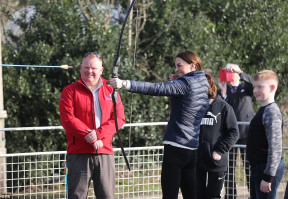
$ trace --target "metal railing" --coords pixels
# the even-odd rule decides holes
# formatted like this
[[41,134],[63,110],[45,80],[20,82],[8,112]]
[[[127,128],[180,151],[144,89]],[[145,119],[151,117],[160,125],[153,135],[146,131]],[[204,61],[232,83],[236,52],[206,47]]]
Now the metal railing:
[[[8,191],[1,197],[26,198],[66,198],[66,186],[64,169],[66,157],[66,151],[55,151],[51,152],[23,153],[0,155],[0,158],[6,158],[7,176],[7,187],[0,187],[0,191],[5,188]],[[119,148],[114,149],[115,153],[116,181],[116,193],[115,198],[147,198],[151,199],[161,198],[161,187],[160,182],[162,157],[163,153],[163,146],[157,146],[153,147],[148,147],[126,148],[127,154],[131,165],[131,171],[128,171]],[[238,156],[235,171],[237,187],[237,194],[238,198],[248,198],[249,193],[246,184],[247,182],[244,173],[244,166]],[[283,194],[287,180],[288,175],[285,175],[279,188],[278,198],[283,198]],[[91,184],[88,198],[94,198],[93,189]],[[288,148],[284,147],[284,159],[287,160],[288,154]],[[235,147],[244,147],[240,145],[235,145]]]
[[[5,159],[5,165],[1,165],[2,161],[0,163],[0,168],[6,167],[6,170],[0,170],[0,176],[4,171],[8,178],[3,182],[4,179],[0,179],[0,184],[5,184],[5,187],[0,187],[0,198],[66,198],[66,184],[64,171],[66,156],[66,151],[52,151],[50,152],[20,153],[12,154],[0,154],[0,159]],[[115,198],[129,198],[133,199],[140,198],[145,198],[154,199],[162,198],[161,185],[161,168],[163,153],[163,146],[154,146],[152,147],[141,147],[125,148],[131,167],[131,171],[128,171],[123,157],[119,148],[114,148],[115,155],[116,179],[116,191]],[[235,167],[235,173],[237,188],[237,198],[248,198],[249,194],[244,169],[246,166],[245,161],[243,165],[239,153],[236,159],[236,164],[228,166]],[[285,173],[278,190],[278,198],[283,198],[284,193],[288,177],[288,175]],[[287,162],[288,156],[288,147],[283,147],[283,155],[284,161]],[[92,184],[90,186],[88,198],[95,198]],[[246,148],[246,145],[235,145],[234,150],[241,148]],[[5,128],[6,131],[17,131],[18,129]],[[156,125],[165,125],[168,123],[162,122]],[[26,130],[35,130],[36,127],[27,127],[31,128]],[[125,126],[140,126],[133,124],[129,124]],[[223,196],[226,190],[223,187]],[[51,130],[56,128],[46,127]],[[4,189],[7,193],[2,193]],[[182,198],[180,193],[178,198]]]
[[[55,151],[51,152],[22,153],[12,154],[8,154],[0,155],[0,158],[6,158],[7,176],[7,187],[0,187],[0,191],[5,188],[8,191],[4,195],[8,197],[19,198],[66,198],[66,186],[64,169],[66,157],[66,151]],[[116,198],[142,198],[146,196],[150,198],[159,198],[161,195],[160,181],[163,146],[159,146],[155,147],[148,147],[126,148],[127,156],[130,162],[131,171],[128,170],[120,150],[118,148],[114,149],[115,155],[116,181]],[[93,187],[91,184],[88,198],[93,198]]]

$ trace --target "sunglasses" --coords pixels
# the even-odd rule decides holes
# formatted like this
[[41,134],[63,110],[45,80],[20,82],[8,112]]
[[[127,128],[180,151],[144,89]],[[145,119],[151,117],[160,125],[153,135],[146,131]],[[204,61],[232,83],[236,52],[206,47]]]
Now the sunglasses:
[[100,54],[96,52],[89,52],[85,53],[84,57],[86,57],[92,54],[96,56],[102,60],[102,58]]

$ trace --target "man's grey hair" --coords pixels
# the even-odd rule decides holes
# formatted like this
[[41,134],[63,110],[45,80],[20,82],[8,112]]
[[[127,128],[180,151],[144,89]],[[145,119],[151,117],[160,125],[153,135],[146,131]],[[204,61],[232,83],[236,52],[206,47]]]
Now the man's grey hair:
[[236,69],[237,71],[241,71],[241,70],[239,66],[239,65],[231,63],[228,63],[225,67],[225,69],[231,69],[229,68]]

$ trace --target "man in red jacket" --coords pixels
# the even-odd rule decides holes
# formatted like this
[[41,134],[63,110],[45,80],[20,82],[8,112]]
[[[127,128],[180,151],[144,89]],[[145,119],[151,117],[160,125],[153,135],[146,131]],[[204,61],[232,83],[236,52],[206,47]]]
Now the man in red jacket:
[[[91,52],[87,52],[84,57],[80,69],[81,77],[78,81],[66,86],[63,90],[60,98],[59,107],[61,122],[66,132],[67,146],[68,187],[68,194],[69,198],[86,198],[88,194],[88,189],[92,178],[96,197],[97,198],[113,199],[115,191],[115,164],[112,146],[112,139],[116,131],[115,126],[113,103],[111,95],[113,91],[113,87],[106,85],[107,81],[101,76],[103,71],[103,61],[99,53]],[[125,122],[124,108],[120,96],[118,96],[117,111],[117,115],[118,127],[121,128]]]

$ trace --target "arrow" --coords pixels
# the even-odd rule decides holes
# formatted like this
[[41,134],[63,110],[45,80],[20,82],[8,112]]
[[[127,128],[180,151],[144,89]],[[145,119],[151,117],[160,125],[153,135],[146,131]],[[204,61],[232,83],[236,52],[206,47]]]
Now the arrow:
[[66,69],[73,68],[73,66],[63,65],[57,66],[41,65],[26,65],[10,64],[0,64],[0,66],[11,67],[31,67],[46,68],[59,68]]

